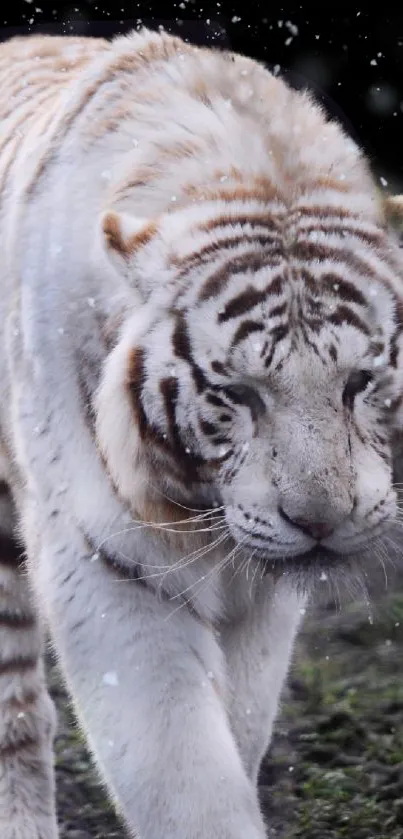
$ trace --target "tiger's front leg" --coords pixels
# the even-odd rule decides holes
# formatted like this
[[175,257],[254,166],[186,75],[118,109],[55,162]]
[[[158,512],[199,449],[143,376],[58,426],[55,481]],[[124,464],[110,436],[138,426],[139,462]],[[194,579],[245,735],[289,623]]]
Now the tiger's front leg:
[[82,534],[63,523],[62,514],[41,526],[41,545],[31,569],[39,597],[43,605],[66,680],[76,704],[76,711],[88,735],[89,742],[112,794],[132,834],[147,839],[263,839],[265,831],[254,786],[247,777],[230,725],[225,703],[226,687],[223,657],[212,631],[185,608],[179,610],[139,581],[119,582],[100,559],[91,563]]
[[46,688],[42,655],[42,634],[33,606],[25,570],[20,567],[19,549],[8,535],[0,532],[0,833],[1,839],[57,839],[58,834],[55,811],[53,765],[53,737],[55,729],[55,714],[53,705]]
[[275,581],[267,576],[260,581],[252,606],[237,623],[224,626],[220,634],[220,640],[224,652],[231,681],[229,693],[229,713],[231,725],[248,776],[256,786],[261,762],[268,748],[277,711],[281,692],[288,668],[294,640],[304,612],[307,595],[298,592],[286,576]]

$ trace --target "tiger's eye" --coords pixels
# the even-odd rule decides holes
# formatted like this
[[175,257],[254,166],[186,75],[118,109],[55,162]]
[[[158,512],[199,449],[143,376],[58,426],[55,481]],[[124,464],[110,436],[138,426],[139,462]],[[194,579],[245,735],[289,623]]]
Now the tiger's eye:
[[252,386],[241,384],[235,384],[225,388],[225,393],[232,402],[236,404],[246,406],[251,410],[252,418],[255,421],[266,412],[266,407],[263,400],[258,392]]
[[352,372],[345,386],[343,393],[343,404],[350,408],[352,408],[354,404],[354,400],[357,394],[366,390],[366,389],[373,378],[373,373],[368,370],[360,370]]

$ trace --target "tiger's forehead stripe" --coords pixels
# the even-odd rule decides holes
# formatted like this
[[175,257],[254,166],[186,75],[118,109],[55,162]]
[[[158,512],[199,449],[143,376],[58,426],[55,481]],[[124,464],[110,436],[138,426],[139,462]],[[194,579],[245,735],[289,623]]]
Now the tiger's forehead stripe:
[[229,285],[234,277],[239,274],[254,273],[255,275],[266,268],[270,270],[281,264],[282,260],[281,254],[273,255],[270,251],[268,254],[264,252],[260,254],[254,251],[250,252],[246,252],[229,259],[211,274],[203,284],[198,294],[198,303],[204,303],[210,299],[216,297],[224,291]]
[[242,234],[234,231],[232,236],[227,235],[221,237],[217,237],[212,241],[207,242],[183,257],[173,257],[172,264],[178,269],[176,275],[179,278],[185,277],[189,272],[214,260],[215,258],[220,257],[228,251],[232,254],[246,245],[256,245],[266,252],[268,251],[275,256],[282,252],[281,241],[279,235],[264,235],[260,232],[251,234],[246,232]]
[[[304,311],[299,303],[300,319],[304,321],[303,333],[307,344],[312,344],[309,333],[317,334],[325,327],[351,326],[366,336],[370,336],[367,314],[370,298],[351,278],[359,276],[366,282],[370,279],[383,283],[390,289],[394,278],[392,267],[384,253],[384,232],[342,207],[325,206],[325,223],[315,223],[315,207],[306,207],[306,217],[298,206],[274,225],[273,214],[269,218],[269,223],[274,232],[274,238],[264,242],[260,237],[254,237],[255,250],[249,251],[251,242],[249,217],[241,208],[239,218],[235,213],[213,217],[192,228],[195,240],[192,252],[177,260],[182,278],[202,269],[203,275],[197,295],[198,304],[204,304],[216,298],[218,311],[217,322],[222,323],[254,314],[247,327],[238,324],[232,340],[237,344],[253,332],[265,330],[280,340],[287,335],[289,328],[286,303],[282,303],[267,311],[267,304],[271,296],[278,296],[290,282],[302,290],[305,301]],[[214,232],[213,242],[196,247],[198,230],[203,234],[207,230]],[[231,287],[241,274],[245,274],[245,286],[231,295]],[[255,314],[258,304],[265,304],[265,320],[260,323]],[[286,319],[281,325],[274,324],[274,333],[269,323],[273,317],[285,315]],[[261,279],[265,272],[273,278],[262,288]],[[322,308],[328,300],[333,301],[331,314]],[[266,367],[272,362],[271,350],[265,360]],[[333,358],[337,356],[337,350],[332,343]],[[219,233],[223,230],[227,234],[221,239]],[[248,232],[242,237],[243,224]],[[233,237],[228,237],[227,230],[233,231]],[[356,242],[356,247],[351,248],[351,242]],[[348,236],[350,247],[345,243]]]
[[[215,194],[218,203],[216,215],[212,206],[210,217],[194,224],[191,229],[193,237],[183,248],[180,256],[175,256],[172,264],[176,267],[178,280],[200,278],[196,285],[199,305],[215,299],[219,310],[218,322],[224,322],[231,311],[234,317],[253,314],[251,328],[238,324],[232,339],[238,344],[254,331],[260,331],[254,310],[257,303],[267,304],[270,294],[280,291],[269,283],[263,291],[258,279],[266,269],[269,275],[281,270],[285,286],[290,278],[299,285],[306,301],[304,311],[300,310],[309,331],[318,334],[324,326],[339,327],[349,325],[369,337],[370,329],[367,320],[368,307],[372,302],[363,286],[359,287],[354,283],[357,276],[367,283],[372,281],[383,284],[391,292],[397,306],[395,264],[389,257],[385,231],[361,211],[360,200],[347,194],[345,188],[335,190],[331,180],[326,179],[326,195],[308,195],[297,198],[294,205],[287,206],[287,196],[266,178],[260,188],[267,190],[268,206],[257,211],[250,206],[251,197],[247,191],[244,203],[239,192],[237,204],[230,204],[231,212],[221,210],[224,196],[234,195],[231,184],[214,192],[202,188],[199,197],[201,207]],[[322,308],[329,299],[334,301],[331,316]],[[245,289],[239,291],[238,276],[245,273]],[[332,343],[328,348],[332,358],[338,357],[336,347]],[[258,288],[250,286],[251,274],[257,282]],[[238,290],[232,296],[230,292],[233,280]],[[261,200],[263,194],[257,190],[255,201]],[[268,235],[262,236],[260,231],[267,226]],[[266,312],[265,327],[269,332],[268,316]],[[306,341],[310,343],[307,332],[304,328]],[[203,240],[207,232],[211,238]],[[231,180],[231,172],[225,180]],[[286,316],[285,306],[281,311]],[[282,335],[286,328],[283,322]]]
[[231,319],[240,317],[248,313],[260,303],[264,303],[269,295],[279,295],[284,287],[285,281],[283,276],[280,274],[274,277],[263,290],[260,291],[251,285],[248,286],[226,303],[223,309],[219,311],[217,318],[217,323],[223,323]]

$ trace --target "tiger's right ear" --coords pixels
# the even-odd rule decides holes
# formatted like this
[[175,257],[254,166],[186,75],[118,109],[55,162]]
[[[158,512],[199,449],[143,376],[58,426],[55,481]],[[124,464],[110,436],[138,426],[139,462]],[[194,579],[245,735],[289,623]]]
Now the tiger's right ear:
[[121,272],[126,273],[129,266],[135,258],[137,252],[153,238],[158,228],[157,223],[148,219],[136,217],[122,212],[108,211],[104,215],[101,220],[103,240],[107,254],[116,268]]

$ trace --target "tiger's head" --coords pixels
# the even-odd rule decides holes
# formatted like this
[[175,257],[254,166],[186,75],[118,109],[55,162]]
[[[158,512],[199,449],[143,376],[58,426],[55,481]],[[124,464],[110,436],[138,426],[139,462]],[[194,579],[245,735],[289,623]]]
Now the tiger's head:
[[175,209],[152,224],[112,211],[102,218],[107,256],[137,294],[138,304],[126,317],[119,339],[108,357],[97,399],[97,425],[100,448],[120,494],[139,516],[152,499],[154,515],[162,498],[193,508],[222,508],[233,541],[272,566],[305,567],[366,554],[398,513],[393,478],[393,447],[403,404],[402,323],[403,258],[387,215],[401,216],[396,198],[368,206],[368,196],[349,196],[349,202],[342,205],[339,193],[325,201],[303,193],[292,206],[251,200],[212,206],[208,203]]

